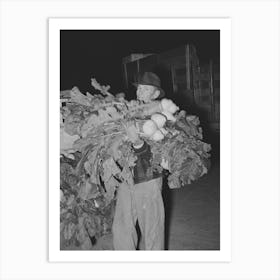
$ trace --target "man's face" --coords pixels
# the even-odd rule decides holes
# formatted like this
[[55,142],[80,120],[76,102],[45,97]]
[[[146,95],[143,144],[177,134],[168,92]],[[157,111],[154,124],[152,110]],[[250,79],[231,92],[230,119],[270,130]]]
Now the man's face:
[[136,91],[137,99],[145,102],[146,103],[147,103],[155,99],[157,94],[155,93],[159,90],[157,88],[151,85],[143,85],[139,84],[137,88],[137,93]]

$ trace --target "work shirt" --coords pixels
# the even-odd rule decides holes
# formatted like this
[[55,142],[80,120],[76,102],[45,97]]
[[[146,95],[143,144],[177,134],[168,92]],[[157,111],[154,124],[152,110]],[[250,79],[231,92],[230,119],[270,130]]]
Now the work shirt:
[[137,156],[136,164],[134,167],[133,172],[134,184],[136,184],[149,181],[156,178],[160,177],[163,175],[161,173],[154,171],[156,170],[153,171],[151,163],[152,163],[152,154],[149,146],[145,141],[143,145],[143,146],[137,149],[133,147],[136,156]]

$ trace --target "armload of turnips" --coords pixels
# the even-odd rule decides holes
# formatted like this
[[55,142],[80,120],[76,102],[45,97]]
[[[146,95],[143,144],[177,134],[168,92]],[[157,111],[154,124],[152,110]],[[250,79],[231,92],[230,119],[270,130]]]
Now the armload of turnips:
[[[116,196],[120,184],[131,184],[133,179],[132,172],[136,157],[128,138],[127,129],[132,125],[136,127],[140,138],[150,145],[152,156],[152,170],[162,172],[164,167],[169,187],[173,189],[185,186],[207,173],[210,163],[210,145],[204,142],[198,116],[189,115],[178,107],[172,100],[165,98],[159,101],[156,100],[147,104],[138,100],[126,100],[123,93],[114,95],[109,92],[110,87],[101,85],[93,78],[90,83],[99,94],[81,93],[76,86],[71,90],[61,92],[60,127],[60,234],[62,250],[72,249],[85,250],[90,249],[98,238],[111,232]],[[168,162],[168,166],[163,166],[162,162]]]

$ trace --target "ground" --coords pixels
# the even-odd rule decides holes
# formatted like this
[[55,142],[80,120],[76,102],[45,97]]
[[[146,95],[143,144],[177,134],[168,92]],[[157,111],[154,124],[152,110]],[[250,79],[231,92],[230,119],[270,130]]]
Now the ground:
[[168,193],[169,200],[167,204],[170,205],[166,210],[166,248],[169,250],[219,250],[220,237],[219,196],[219,165],[215,164],[210,170],[208,174],[199,180],[192,184],[176,190],[169,190]]

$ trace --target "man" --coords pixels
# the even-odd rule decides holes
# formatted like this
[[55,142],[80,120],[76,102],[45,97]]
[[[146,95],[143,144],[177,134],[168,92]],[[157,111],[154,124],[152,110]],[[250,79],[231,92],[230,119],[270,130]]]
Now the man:
[[[113,244],[115,250],[136,250],[138,242],[136,227],[136,222],[138,221],[142,239],[140,243],[145,250],[164,250],[164,208],[161,191],[162,189],[162,178],[161,174],[153,172],[151,166],[151,159],[152,155],[149,146],[146,142],[139,138],[137,128],[133,125],[127,129],[128,138],[131,142],[136,155],[137,159],[133,172],[134,185],[130,186],[124,184],[119,187],[117,197],[117,201],[112,231],[113,231]],[[137,88],[137,99],[146,103],[148,103],[156,99],[164,96],[164,92],[161,88],[161,83],[159,77],[155,74],[151,72],[145,72],[138,80],[136,84]]]

